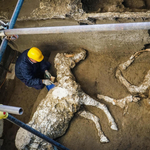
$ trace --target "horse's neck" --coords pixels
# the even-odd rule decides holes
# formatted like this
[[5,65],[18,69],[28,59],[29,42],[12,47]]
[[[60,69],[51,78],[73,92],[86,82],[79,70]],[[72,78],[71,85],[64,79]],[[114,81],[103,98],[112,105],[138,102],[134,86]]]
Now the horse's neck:
[[68,67],[64,67],[62,68],[57,70],[57,81],[60,82],[62,78],[66,80],[73,81],[75,81],[75,78],[71,71],[72,70]]

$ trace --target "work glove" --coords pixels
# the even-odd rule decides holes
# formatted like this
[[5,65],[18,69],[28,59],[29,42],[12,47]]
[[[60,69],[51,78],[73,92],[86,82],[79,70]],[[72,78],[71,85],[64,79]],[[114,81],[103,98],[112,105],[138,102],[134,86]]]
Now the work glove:
[[46,78],[50,79],[51,78],[51,74],[47,71],[49,70],[45,70],[45,72]]
[[45,72],[46,78],[50,79],[53,83],[55,81],[55,77],[51,75],[48,71],[49,70],[45,70]]
[[51,85],[53,83],[48,79],[44,79],[43,78],[42,83],[46,85]]

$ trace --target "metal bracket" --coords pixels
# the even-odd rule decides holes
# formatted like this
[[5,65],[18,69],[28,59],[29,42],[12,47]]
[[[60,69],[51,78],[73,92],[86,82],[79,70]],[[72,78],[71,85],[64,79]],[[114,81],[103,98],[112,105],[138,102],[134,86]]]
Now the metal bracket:
[[1,37],[5,36],[4,30],[7,29],[8,29],[9,25],[9,23],[4,23],[1,19],[0,21],[0,36],[3,36]]
[[9,25],[9,23],[4,23],[1,19],[0,21],[0,30],[3,30],[8,29]]
[[0,24],[3,26],[8,28],[9,24],[8,23],[4,23],[1,19],[0,21]]
[[18,35],[14,35],[8,36],[5,35],[5,30],[9,28],[9,23],[4,23],[4,22],[0,20],[0,25],[1,23],[0,28],[0,35],[2,38],[2,40],[5,36],[7,40],[10,41],[16,41],[14,40],[18,39]]

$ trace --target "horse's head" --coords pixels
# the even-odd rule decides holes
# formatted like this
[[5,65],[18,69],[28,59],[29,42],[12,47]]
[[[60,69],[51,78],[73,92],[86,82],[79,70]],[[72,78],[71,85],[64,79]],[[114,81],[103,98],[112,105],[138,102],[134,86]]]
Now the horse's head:
[[55,67],[57,70],[57,80],[59,80],[66,76],[69,77],[73,78],[72,79],[74,78],[70,70],[70,68],[72,68],[76,66],[74,65],[80,61],[80,60],[84,60],[86,56],[86,51],[82,49],[78,49],[77,51],[70,53],[59,53],[55,56],[54,63]]
[[58,53],[55,58],[54,60],[55,68],[58,69],[63,69],[67,67],[68,68],[73,68],[77,62],[78,63],[80,60],[84,60],[86,56],[86,51],[82,49],[78,49],[77,51],[70,53]]

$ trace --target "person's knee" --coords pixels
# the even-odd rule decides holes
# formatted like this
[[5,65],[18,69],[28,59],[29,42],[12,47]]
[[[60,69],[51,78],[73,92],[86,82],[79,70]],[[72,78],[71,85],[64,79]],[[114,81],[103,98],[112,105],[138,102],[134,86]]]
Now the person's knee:
[[44,88],[44,84],[42,85],[34,86],[35,89],[39,90]]
[[43,89],[45,85],[43,84],[41,85],[26,85],[26,86],[34,88],[38,90]]

